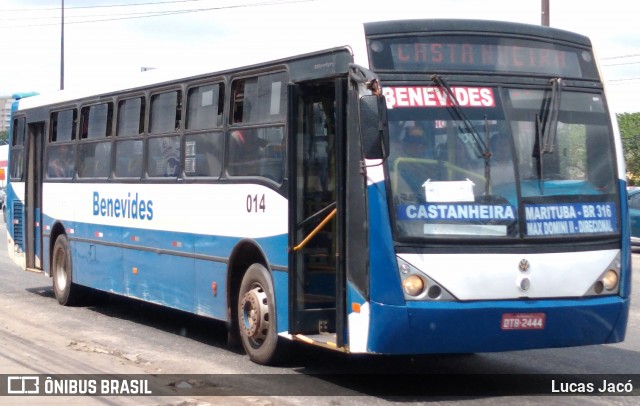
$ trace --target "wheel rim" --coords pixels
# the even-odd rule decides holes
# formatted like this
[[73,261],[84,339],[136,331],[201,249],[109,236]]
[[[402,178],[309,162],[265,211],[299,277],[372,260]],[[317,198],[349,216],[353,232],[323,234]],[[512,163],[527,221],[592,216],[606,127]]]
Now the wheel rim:
[[59,290],[63,291],[66,289],[68,281],[66,271],[65,272],[66,265],[65,261],[60,257],[64,252],[58,251],[56,256],[55,267],[55,278],[57,286],[58,286]]
[[263,288],[258,285],[245,293],[240,304],[241,323],[241,329],[243,333],[249,340],[252,347],[256,348],[262,345],[267,337],[269,326],[269,313],[268,298]]

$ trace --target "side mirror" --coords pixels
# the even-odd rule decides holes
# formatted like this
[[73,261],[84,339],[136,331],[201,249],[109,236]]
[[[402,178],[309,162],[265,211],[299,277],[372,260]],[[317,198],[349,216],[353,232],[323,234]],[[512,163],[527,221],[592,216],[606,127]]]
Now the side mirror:
[[364,156],[368,159],[385,159],[388,154],[389,137],[386,116],[386,107],[384,97],[378,97],[374,95],[365,95],[360,98],[359,104],[360,116],[360,129]]

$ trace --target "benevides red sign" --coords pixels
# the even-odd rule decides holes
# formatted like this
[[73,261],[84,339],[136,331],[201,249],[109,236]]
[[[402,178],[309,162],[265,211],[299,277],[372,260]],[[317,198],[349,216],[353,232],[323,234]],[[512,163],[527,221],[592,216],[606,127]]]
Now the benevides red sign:
[[[383,95],[385,96],[388,109],[396,108],[419,107],[448,107],[453,106],[451,98],[443,88],[432,86],[414,86],[412,87],[387,87],[383,88]],[[452,87],[451,89],[458,103],[462,107],[495,107],[495,102],[494,94],[492,88],[484,87]]]

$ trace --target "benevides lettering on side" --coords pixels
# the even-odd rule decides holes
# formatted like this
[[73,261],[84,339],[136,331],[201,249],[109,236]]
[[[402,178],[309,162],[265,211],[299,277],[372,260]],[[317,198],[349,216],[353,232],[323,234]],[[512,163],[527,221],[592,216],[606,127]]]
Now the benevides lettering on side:
[[125,198],[101,197],[98,191],[93,191],[93,215],[96,216],[143,220],[152,220],[154,215],[153,208],[153,200],[148,200],[140,199],[137,192],[133,198],[129,192]]

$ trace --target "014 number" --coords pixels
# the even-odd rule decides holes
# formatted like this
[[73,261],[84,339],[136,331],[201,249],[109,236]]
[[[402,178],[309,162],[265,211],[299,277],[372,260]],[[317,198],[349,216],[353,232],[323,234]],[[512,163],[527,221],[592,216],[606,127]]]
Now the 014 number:
[[260,211],[265,213],[266,209],[265,198],[265,193],[260,196],[257,194],[253,195],[249,194],[246,198],[246,209],[248,213],[256,213]]

